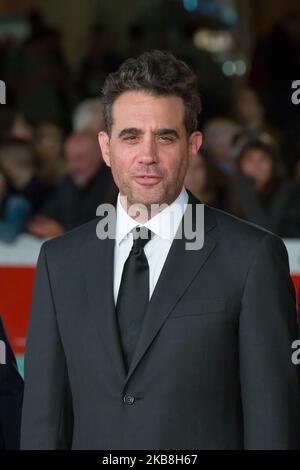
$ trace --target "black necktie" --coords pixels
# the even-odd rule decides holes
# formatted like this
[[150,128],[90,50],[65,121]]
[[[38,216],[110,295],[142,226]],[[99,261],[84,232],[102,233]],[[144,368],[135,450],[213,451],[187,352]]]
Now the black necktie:
[[125,364],[128,370],[142,325],[144,317],[149,300],[149,268],[147,259],[144,251],[144,247],[151,238],[151,231],[144,227],[137,227],[133,232],[133,245],[129,255],[124,265],[117,301],[116,310],[119,328],[120,338],[123,349]]

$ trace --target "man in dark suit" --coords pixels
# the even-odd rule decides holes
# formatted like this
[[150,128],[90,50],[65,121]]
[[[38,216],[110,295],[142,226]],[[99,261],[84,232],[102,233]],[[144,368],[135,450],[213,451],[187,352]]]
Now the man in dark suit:
[[154,51],[125,62],[118,71],[107,78],[104,88],[106,131],[98,134],[104,160],[110,166],[119,191],[116,212],[106,213],[69,233],[43,244],[38,262],[25,363],[25,389],[21,445],[23,449],[196,449],[288,449],[300,447],[300,392],[299,369],[291,361],[291,345],[297,334],[294,288],[290,279],[287,252],[280,238],[264,230],[208,206],[204,206],[204,223],[201,214],[202,204],[182,187],[188,163],[201,146],[201,135],[197,128],[197,116],[200,106],[196,77],[187,65],[169,53]]
[[1,352],[3,352],[3,362],[2,359],[2,355],[1,353],[0,370],[0,450],[6,450],[19,449],[20,445],[21,412],[22,408],[23,390],[23,380],[18,371],[14,354],[9,344],[1,318],[0,319],[0,330]]

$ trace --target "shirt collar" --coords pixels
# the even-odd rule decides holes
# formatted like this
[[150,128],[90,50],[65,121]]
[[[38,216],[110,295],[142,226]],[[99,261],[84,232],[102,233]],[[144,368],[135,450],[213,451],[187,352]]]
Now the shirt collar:
[[180,223],[187,206],[188,200],[188,194],[184,186],[181,192],[177,198],[168,206],[145,223],[146,224],[141,224],[129,216],[123,207],[120,201],[120,194],[118,195],[117,204],[116,240],[118,246],[126,236],[137,226],[143,226],[151,230],[154,235],[153,238],[159,237],[159,238],[168,240],[172,242],[178,229]]

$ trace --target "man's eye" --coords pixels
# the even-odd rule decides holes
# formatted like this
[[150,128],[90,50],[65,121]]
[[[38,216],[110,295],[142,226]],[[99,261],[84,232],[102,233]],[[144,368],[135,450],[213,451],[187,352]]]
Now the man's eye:
[[138,139],[138,137],[133,135],[129,135],[131,136],[125,136],[123,139],[123,140],[128,141],[134,141]]
[[163,142],[164,143],[171,143],[175,141],[173,140],[175,140],[173,136],[159,136],[159,140]]

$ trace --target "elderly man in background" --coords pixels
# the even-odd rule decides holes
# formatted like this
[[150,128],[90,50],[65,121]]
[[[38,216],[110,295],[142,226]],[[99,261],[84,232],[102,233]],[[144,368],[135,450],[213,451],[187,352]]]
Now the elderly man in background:
[[89,132],[94,134],[98,142],[98,132],[104,128],[103,107],[102,98],[91,98],[81,102],[76,108],[73,114],[72,119],[73,127],[73,131],[78,132],[84,131]]
[[43,238],[49,238],[57,236],[86,222],[92,219],[96,216],[96,208],[102,203],[114,203],[117,195],[116,189],[113,182],[110,169],[104,164],[101,153],[97,142],[92,134],[85,132],[75,132],[65,141],[65,156],[68,174],[59,185],[52,197],[46,204],[38,215],[29,222],[27,228],[32,235]]

